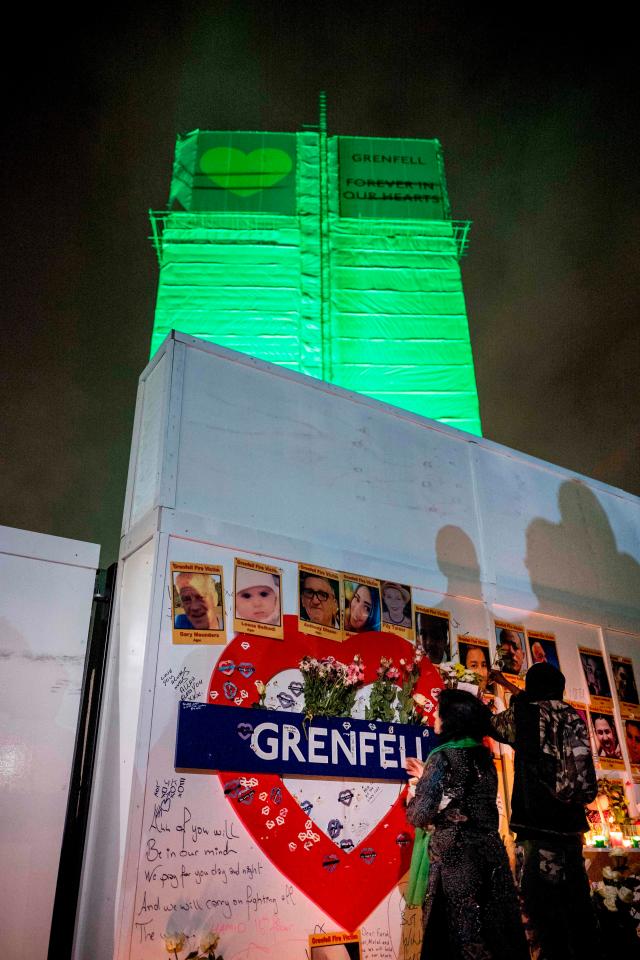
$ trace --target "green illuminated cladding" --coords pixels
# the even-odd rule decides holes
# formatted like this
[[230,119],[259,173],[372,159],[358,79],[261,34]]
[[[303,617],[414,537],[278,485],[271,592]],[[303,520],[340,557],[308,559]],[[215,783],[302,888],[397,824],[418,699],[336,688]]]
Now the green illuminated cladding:
[[[171,211],[154,217],[161,264],[152,353],[172,328],[329,381],[476,434],[481,433],[475,379],[459,263],[456,225],[450,218],[440,144],[436,141],[329,138],[325,164],[320,134],[205,133],[197,131],[178,141],[171,194]],[[367,181],[364,188],[347,180]]]

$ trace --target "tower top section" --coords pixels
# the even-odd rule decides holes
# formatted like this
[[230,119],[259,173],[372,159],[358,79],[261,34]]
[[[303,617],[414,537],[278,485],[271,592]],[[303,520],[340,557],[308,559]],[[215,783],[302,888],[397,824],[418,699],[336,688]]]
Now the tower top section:
[[152,346],[154,352],[170,330],[178,330],[362,393],[474,433],[481,432],[473,362],[459,260],[465,251],[470,223],[452,220],[440,143],[434,139],[396,139],[327,135],[322,98],[319,125],[295,133],[196,130],[178,138],[167,210],[151,214],[153,238],[161,265]]
[[[325,136],[322,132],[291,133],[196,130],[178,138],[169,201],[169,209],[193,212],[260,213],[294,216],[299,212],[298,198],[305,176],[305,154],[314,139],[320,145]],[[326,138],[325,148],[334,165],[337,213],[341,218],[404,221],[451,220],[451,215],[446,186],[441,144],[436,139],[395,139],[372,137],[333,136]]]

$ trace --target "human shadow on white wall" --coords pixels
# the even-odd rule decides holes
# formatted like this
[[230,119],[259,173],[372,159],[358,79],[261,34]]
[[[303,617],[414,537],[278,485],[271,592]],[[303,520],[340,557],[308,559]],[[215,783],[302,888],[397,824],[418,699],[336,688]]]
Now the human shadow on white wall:
[[559,524],[540,518],[533,519],[526,530],[526,563],[532,588],[537,598],[539,609],[546,613],[575,617],[606,625],[637,630],[640,625],[640,563],[630,554],[619,551],[612,527],[604,507],[593,491],[580,481],[568,480],[559,487],[558,498],[561,517]]
[[482,601],[483,597],[480,566],[475,546],[468,534],[460,527],[450,524],[444,526],[438,531],[435,544],[438,567],[447,580],[446,594]]

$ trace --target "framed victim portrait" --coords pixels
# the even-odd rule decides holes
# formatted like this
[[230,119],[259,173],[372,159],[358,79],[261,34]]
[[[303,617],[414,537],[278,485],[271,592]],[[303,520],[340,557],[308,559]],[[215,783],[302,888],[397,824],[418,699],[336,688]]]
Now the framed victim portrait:
[[623,769],[624,765],[622,758],[619,733],[612,713],[591,710],[590,715],[597,757],[602,768]]
[[601,709],[606,712],[612,710],[611,691],[602,654],[598,649],[579,647],[579,655],[583,670],[592,708]]
[[620,656],[611,654],[610,658],[616,690],[620,704],[635,706],[639,705],[638,693],[634,675],[633,664],[630,658]]
[[528,666],[525,642],[525,631],[522,625],[497,620],[494,622],[496,641],[496,657],[498,666],[504,673],[517,676],[525,675]]
[[226,643],[224,606],[223,571],[221,566],[196,563],[175,563],[170,564],[171,578],[172,626],[173,644],[195,644],[200,645]]
[[410,586],[393,581],[382,580],[381,585],[381,629],[386,632],[393,632],[411,641],[414,639],[413,612],[412,607],[412,592]]
[[436,665],[451,660],[451,619],[450,612],[442,609],[415,605],[415,619],[416,645],[421,648],[423,653]]
[[283,626],[281,592],[282,575],[278,568],[262,563],[247,561],[236,558],[234,564],[234,631],[239,632],[272,637],[278,639],[283,639]]
[[560,670],[560,666],[555,635],[550,633],[545,633],[527,630],[526,633],[529,652],[529,659],[531,664],[540,663],[548,663]]
[[380,580],[348,573],[343,573],[343,628],[345,636],[369,631],[380,630],[381,622],[381,607]]
[[623,718],[626,746],[635,782],[637,782],[636,778],[640,775],[640,711],[636,711],[634,715]]
[[341,574],[336,571],[308,564],[298,564],[298,618],[300,631],[309,635],[323,637],[339,641],[343,639],[341,624],[341,599],[342,593]]
[[488,639],[473,637],[469,635],[458,635],[457,642],[459,663],[467,669],[475,673],[478,678],[478,685],[481,691],[486,691],[491,665]]

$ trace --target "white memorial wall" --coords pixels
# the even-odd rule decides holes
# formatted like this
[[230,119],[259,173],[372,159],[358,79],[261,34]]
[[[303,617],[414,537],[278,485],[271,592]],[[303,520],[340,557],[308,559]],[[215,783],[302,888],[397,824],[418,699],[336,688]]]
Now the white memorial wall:
[[[217,953],[226,958],[301,958],[308,955],[308,937],[357,930],[366,960],[419,957],[419,912],[405,908],[399,858],[385,847],[387,825],[402,846],[400,782],[284,778],[267,792],[260,776],[223,774],[176,771],[174,757],[179,700],[236,704],[239,712],[257,698],[255,680],[266,682],[267,707],[299,710],[298,627],[298,563],[410,586],[413,604],[447,613],[452,658],[467,636],[482,638],[495,653],[497,621],[540,635],[566,675],[568,698],[607,711],[587,686],[584,663],[591,650],[610,687],[610,714],[620,742],[615,763],[599,758],[600,770],[629,782],[629,797],[639,798],[640,765],[632,765],[624,737],[625,726],[609,654],[628,659],[640,683],[640,501],[631,495],[514,451],[283,369],[175,332],[141,376],[127,491],[113,632],[74,950],[75,957],[152,959],[166,954],[164,938],[184,935],[183,958],[209,930],[221,934]],[[178,638],[171,565],[200,564],[219,569],[224,587],[222,644]],[[234,564],[238,559],[278,570],[285,636],[234,636]],[[367,660],[366,637],[345,642],[313,639],[312,650],[348,659],[356,652]],[[388,634],[389,654],[397,659],[411,649],[406,640]],[[304,830],[291,832],[303,810]]]

